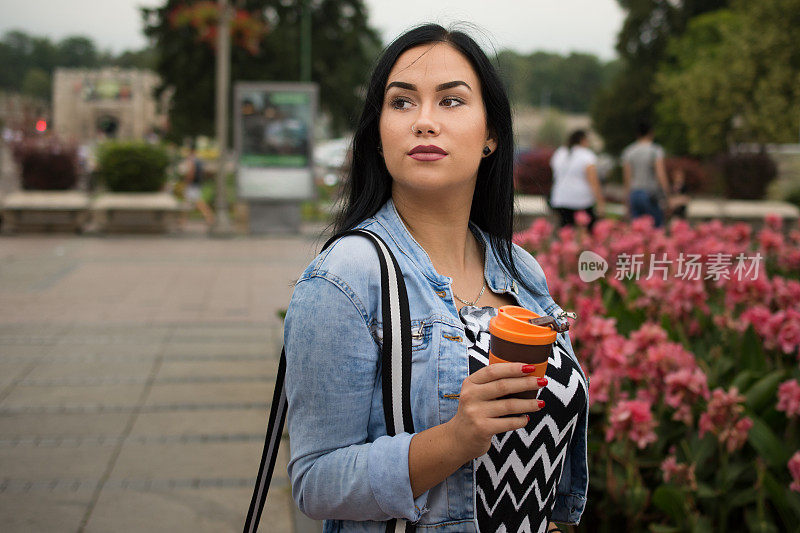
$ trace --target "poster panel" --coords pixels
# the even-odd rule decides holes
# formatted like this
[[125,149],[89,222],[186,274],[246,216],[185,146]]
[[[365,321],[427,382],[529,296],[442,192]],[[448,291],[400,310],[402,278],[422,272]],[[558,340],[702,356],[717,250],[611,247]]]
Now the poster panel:
[[313,129],[318,97],[317,84],[268,82],[259,83],[239,82],[235,84],[234,99],[235,120],[234,139],[237,158],[237,188],[239,198],[251,200],[304,200],[313,197]]

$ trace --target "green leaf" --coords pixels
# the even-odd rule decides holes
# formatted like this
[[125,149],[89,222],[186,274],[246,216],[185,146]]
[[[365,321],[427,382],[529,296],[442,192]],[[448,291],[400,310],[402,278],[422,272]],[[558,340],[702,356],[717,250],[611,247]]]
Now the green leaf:
[[730,385],[730,387],[737,387],[738,390],[741,391],[747,390],[750,384],[756,377],[754,373],[748,370],[744,370],[737,375],[733,380]]
[[764,373],[767,369],[767,365],[762,346],[762,342],[758,337],[752,325],[750,325],[744,334],[741,344],[741,348],[739,360],[742,369],[747,369]]
[[652,498],[652,503],[666,514],[675,522],[679,523],[685,518],[686,512],[685,499],[683,494],[677,487],[670,485],[660,485],[654,492]]
[[777,511],[785,525],[795,523],[800,515],[800,508],[793,507],[788,497],[788,487],[780,483],[774,478],[770,472],[765,471],[763,475],[763,485],[769,500]]
[[679,527],[661,524],[649,524],[649,531],[652,533],[678,533],[682,530]]
[[695,463],[699,467],[702,465],[706,465],[711,456],[715,453],[717,447],[715,438],[709,434],[706,434],[703,439],[698,439],[692,449],[693,454],[689,461]]
[[718,496],[717,491],[707,484],[700,483],[698,484],[697,497],[701,499],[717,498]]
[[731,464],[727,467],[725,479],[726,486],[732,486],[735,482],[744,472],[749,470],[752,471],[752,464],[745,462]]
[[756,412],[760,412],[772,399],[773,403],[776,397],[779,384],[785,376],[784,370],[777,370],[766,375],[760,379],[747,390],[746,395],[746,406]]
[[758,495],[758,493],[755,488],[750,488],[732,493],[726,494],[726,504],[729,508],[733,509],[746,506],[748,504],[755,502]]
[[779,531],[775,525],[765,517],[764,521],[759,519],[757,513],[749,509],[745,514],[745,519],[750,532],[765,533],[778,533]]
[[748,437],[748,441],[758,453],[761,458],[767,462],[772,468],[781,469],[785,468],[789,458],[789,452],[784,443],[780,440],[763,420],[756,416],[752,416],[753,426],[749,432]]
[[698,516],[696,523],[692,529],[692,533],[706,533],[713,530],[709,517],[705,516]]

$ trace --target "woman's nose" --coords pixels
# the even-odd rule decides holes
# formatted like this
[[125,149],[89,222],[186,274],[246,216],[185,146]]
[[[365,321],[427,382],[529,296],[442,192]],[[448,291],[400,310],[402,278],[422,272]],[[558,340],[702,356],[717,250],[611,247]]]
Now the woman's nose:
[[420,135],[424,134],[429,135],[439,135],[440,127],[437,121],[435,121],[429,106],[422,106],[422,107],[416,121],[412,126],[412,130],[415,135]]

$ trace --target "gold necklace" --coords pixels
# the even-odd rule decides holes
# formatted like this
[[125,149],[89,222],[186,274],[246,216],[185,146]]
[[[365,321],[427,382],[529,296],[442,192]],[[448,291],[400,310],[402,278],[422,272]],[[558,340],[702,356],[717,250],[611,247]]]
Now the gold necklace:
[[454,297],[464,304],[467,305],[472,306],[476,304],[482,296],[484,293],[486,286],[486,282],[484,278],[482,287],[476,299],[472,302],[466,301],[458,296],[453,290],[453,293]]

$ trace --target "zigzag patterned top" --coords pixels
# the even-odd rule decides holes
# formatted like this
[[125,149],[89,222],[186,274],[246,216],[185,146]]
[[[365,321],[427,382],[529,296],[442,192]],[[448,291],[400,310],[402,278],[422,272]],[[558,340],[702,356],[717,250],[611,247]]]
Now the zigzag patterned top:
[[[546,371],[548,385],[539,391],[538,398],[546,402],[544,409],[529,414],[530,422],[525,428],[495,435],[488,453],[474,460],[475,513],[478,531],[482,533],[543,533],[547,531],[566,454],[576,426],[579,414],[587,402],[587,386],[576,365],[558,337],[553,347]],[[489,320],[498,313],[495,308],[463,306],[460,313],[468,342],[469,372],[473,373],[488,364],[489,338]]]

